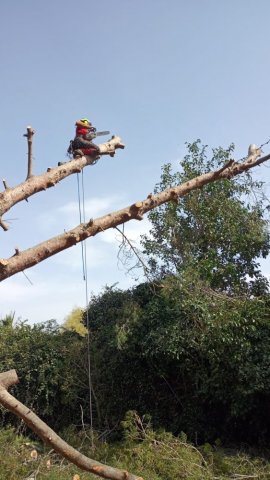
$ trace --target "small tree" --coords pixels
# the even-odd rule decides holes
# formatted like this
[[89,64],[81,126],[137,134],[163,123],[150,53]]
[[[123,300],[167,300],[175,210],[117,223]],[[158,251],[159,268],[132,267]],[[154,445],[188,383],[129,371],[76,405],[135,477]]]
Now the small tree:
[[[226,178],[223,182],[208,183],[203,189],[194,190],[180,202],[169,202],[150,212],[148,217],[152,225],[150,235],[145,235],[142,241],[149,265],[154,276],[172,273],[183,275],[185,271],[195,272],[211,288],[230,294],[242,294],[248,290],[253,294],[264,291],[267,287],[267,280],[261,274],[258,259],[269,255],[270,241],[262,196],[262,183],[254,180],[249,172],[239,177]],[[233,144],[226,150],[220,148],[214,149],[211,158],[207,157],[206,146],[201,146],[200,141],[187,145],[188,153],[181,164],[181,171],[173,172],[170,164],[164,165],[160,183],[154,188],[156,193],[191,180],[195,177],[220,168],[226,163],[233,153]]]

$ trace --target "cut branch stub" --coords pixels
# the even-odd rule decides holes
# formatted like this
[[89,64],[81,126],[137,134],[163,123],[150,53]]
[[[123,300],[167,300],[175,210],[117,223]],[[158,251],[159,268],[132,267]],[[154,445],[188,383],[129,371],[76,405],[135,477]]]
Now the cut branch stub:
[[8,230],[8,226],[2,219],[1,217],[0,220],[0,228],[1,226],[3,230],[6,231]]
[[15,385],[19,383],[19,380],[15,369],[11,370],[8,370],[10,371],[0,373],[0,388],[8,389],[10,386]]
[[17,384],[19,380],[15,370],[11,370],[6,372],[0,373],[0,404],[24,421],[29,428],[34,432],[47,444],[52,447],[55,451],[74,464],[83,470],[90,472],[106,479],[117,480],[143,480],[143,478],[132,474],[125,470],[121,470],[101,463],[91,459],[82,454],[63,440],[44,422],[32,411],[20,402],[6,390],[11,386]]
[[[0,259],[0,281],[1,281],[46,259],[68,248],[78,242],[94,236],[99,233],[127,222],[133,219],[141,220],[146,213],[153,209],[170,201],[175,201],[188,194],[192,191],[201,188],[209,183],[223,180],[229,176],[233,177],[256,166],[261,164],[270,158],[270,155],[258,159],[254,156],[252,162],[235,163],[228,162],[220,169],[216,171],[210,171],[181,184],[165,190],[146,198],[118,211],[115,211],[87,223],[79,225],[73,229],[21,252],[18,256],[13,256],[8,259]],[[25,184],[34,182],[39,179],[40,185],[44,184],[44,175],[48,181],[48,177],[53,173],[51,172],[39,177],[34,177],[28,180]],[[67,169],[73,169],[77,159],[67,163]],[[83,157],[78,160],[84,167],[89,157]],[[11,189],[10,191],[0,194],[0,214],[2,209],[1,199],[1,195],[7,195],[15,189]],[[61,167],[55,169],[59,175]]]
[[142,210],[141,210],[144,205],[142,201],[139,201],[131,205],[130,209],[131,217],[138,220],[143,220],[143,217]]
[[[32,163],[30,152],[29,155],[29,167],[26,181],[25,181],[13,188],[8,187],[6,181],[3,179],[5,190],[0,193],[0,218],[11,208],[18,203],[29,198],[31,196],[54,186],[65,178],[82,170],[83,168],[96,162],[96,157],[84,156],[65,163],[57,167],[48,167],[46,172],[40,175],[32,176]],[[115,136],[110,140],[102,144],[99,144],[100,151],[100,155],[110,155],[118,149],[122,149],[125,147],[120,137]],[[0,225],[4,230],[8,230],[8,226],[2,222]]]
[[32,161],[32,142],[33,136],[35,132],[30,125],[27,128],[27,133],[23,135],[26,137],[27,137],[28,147],[28,168],[26,180],[33,176],[32,171],[32,166],[33,168]]
[[3,183],[5,190],[11,189],[10,188],[7,183],[5,179],[1,180],[3,181]]
[[121,138],[117,136],[113,136],[109,141],[99,145],[98,144],[101,156],[102,155],[106,154],[110,155],[114,155],[116,149],[123,149],[126,147],[125,146],[122,142]]

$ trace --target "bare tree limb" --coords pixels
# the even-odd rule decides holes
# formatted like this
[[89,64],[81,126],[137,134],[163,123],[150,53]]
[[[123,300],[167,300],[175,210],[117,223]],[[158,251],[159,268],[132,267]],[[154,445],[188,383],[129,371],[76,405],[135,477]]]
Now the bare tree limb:
[[[148,281],[151,282],[151,279],[149,274],[149,270],[142,256],[141,252],[134,246],[132,242],[127,236],[124,232],[123,230],[116,226],[115,229],[119,232],[122,237],[122,242],[119,250],[118,257],[120,257],[121,250],[125,248],[127,244],[130,252],[131,251],[134,256],[136,257],[138,262],[137,265],[140,265],[143,269],[144,274]],[[132,266],[129,270],[129,272],[132,268]]]
[[[0,192],[0,218],[12,207],[21,201],[26,200],[33,195],[54,186],[62,180],[70,175],[80,172],[85,167],[92,164],[96,161],[96,157],[85,156],[80,158],[74,159],[58,167],[53,168],[49,167],[46,173],[36,176],[31,175],[27,177],[27,180],[13,188],[7,187],[6,181],[3,179],[5,190],[6,191]],[[123,149],[124,145],[120,137],[115,136],[107,142],[99,145],[100,153],[102,155],[114,155],[116,149]],[[3,220],[0,225],[3,229]],[[4,230],[8,229],[7,224]]]
[[44,422],[32,411],[20,402],[7,391],[9,387],[17,384],[19,380],[15,370],[11,370],[6,372],[0,373],[0,404],[24,421],[28,427],[38,435],[44,442],[50,446],[57,452],[65,458],[83,470],[90,472],[106,479],[115,480],[143,480],[143,478],[132,474],[124,470],[117,469],[103,464],[87,457],[71,446],[63,440]]
[[[259,158],[256,154],[248,157],[245,162],[241,163],[233,162],[228,162],[226,168],[222,168],[216,171],[206,173],[184,183],[165,190],[155,195],[149,195],[145,200],[137,202],[127,207],[90,221],[79,225],[73,229],[39,244],[26,250],[20,252],[7,259],[0,259],[0,281],[5,279],[21,271],[31,267],[56,254],[84,240],[108,229],[122,224],[134,219],[141,220],[144,214],[157,207],[169,201],[176,201],[193,190],[202,188],[204,185],[227,178],[231,178],[255,167],[270,159],[270,155]],[[77,160],[73,160],[68,167],[70,170],[77,168],[76,165]],[[79,162],[88,162],[87,158],[83,157]]]
[[27,137],[28,149],[28,168],[26,180],[33,176],[32,169],[33,169],[32,148],[33,136],[35,132],[30,125],[27,128],[27,133],[23,135],[26,137]]

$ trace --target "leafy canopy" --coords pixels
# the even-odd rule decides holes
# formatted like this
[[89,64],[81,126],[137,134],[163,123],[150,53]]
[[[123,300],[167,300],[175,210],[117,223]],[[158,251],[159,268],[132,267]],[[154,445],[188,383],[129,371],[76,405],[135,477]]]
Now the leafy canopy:
[[[262,184],[252,178],[250,172],[237,177],[208,184],[201,189],[195,190],[175,203],[171,202],[156,209],[149,213],[149,219],[152,224],[150,235],[145,235],[142,239],[142,244],[152,272],[156,276],[163,276],[169,273],[182,273],[187,270],[195,271],[213,288],[229,293],[239,292],[251,287],[254,294],[257,288],[260,292],[266,290],[266,280],[262,278],[258,262],[258,257],[266,257],[269,252],[269,235],[265,218],[263,201],[257,193],[262,190]],[[221,168],[231,157],[235,146],[231,145],[226,149],[218,148],[212,150],[212,157],[207,157],[207,148],[198,141],[187,144],[188,152],[181,164],[181,170],[173,173],[172,164],[166,164],[163,168],[161,180],[155,187],[155,193],[184,182],[204,173]]]

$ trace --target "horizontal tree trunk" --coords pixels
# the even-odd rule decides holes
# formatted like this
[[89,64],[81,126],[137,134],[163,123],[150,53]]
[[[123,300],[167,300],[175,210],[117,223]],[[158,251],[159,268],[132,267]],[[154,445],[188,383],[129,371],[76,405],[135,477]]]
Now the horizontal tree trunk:
[[23,270],[27,269],[60,252],[84,240],[108,229],[125,223],[133,219],[142,220],[144,214],[157,207],[169,201],[177,201],[182,197],[194,190],[202,188],[203,186],[212,182],[234,177],[264,162],[270,158],[270,155],[258,159],[256,154],[251,156],[243,163],[238,163],[231,160],[226,163],[223,167],[216,171],[206,173],[182,184],[165,190],[155,195],[149,194],[145,200],[137,202],[127,207],[96,219],[90,219],[89,222],[81,224],[75,228],[21,252],[17,249],[14,255],[7,259],[0,259],[0,281],[5,279]]
[[10,394],[7,390],[10,386],[17,384],[19,380],[15,370],[11,370],[6,372],[0,373],[0,404],[23,420],[31,430],[37,434],[41,439],[58,453],[71,462],[83,470],[90,472],[106,479],[117,480],[143,480],[143,478],[132,474],[124,470],[117,469],[103,464],[87,457],[75,449],[63,440],[44,422],[34,413]]

